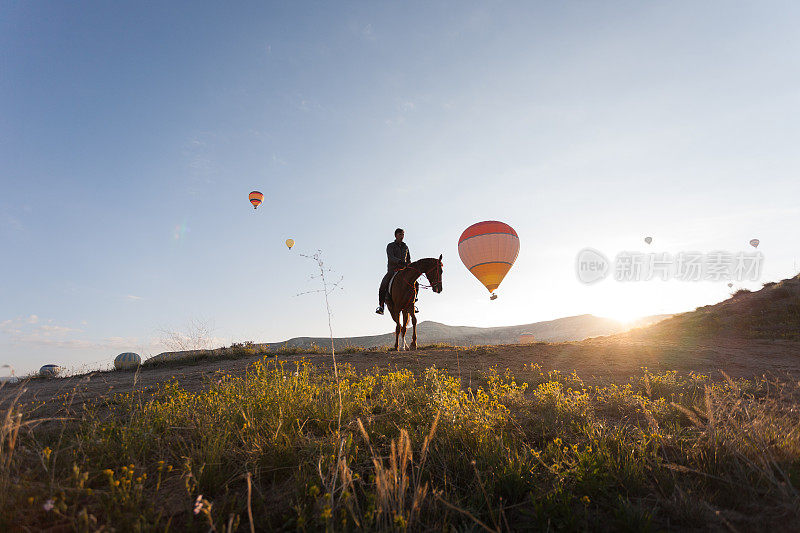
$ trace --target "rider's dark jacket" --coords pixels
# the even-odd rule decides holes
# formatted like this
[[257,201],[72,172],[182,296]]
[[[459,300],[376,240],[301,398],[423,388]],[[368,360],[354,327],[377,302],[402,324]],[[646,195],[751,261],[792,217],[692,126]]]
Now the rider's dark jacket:
[[395,240],[389,243],[386,248],[388,260],[387,270],[391,272],[406,266],[412,261],[408,247],[404,242]]

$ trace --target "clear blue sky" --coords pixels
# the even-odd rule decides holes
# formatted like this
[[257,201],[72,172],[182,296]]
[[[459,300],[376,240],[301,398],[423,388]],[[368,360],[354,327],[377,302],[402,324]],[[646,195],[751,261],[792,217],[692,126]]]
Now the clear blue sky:
[[[524,323],[583,313],[622,317],[689,310],[727,297],[724,283],[578,283],[573,264],[577,252],[588,245],[606,252],[643,249],[642,236],[653,235],[659,251],[745,250],[750,237],[761,238],[766,281],[789,277],[800,254],[800,162],[798,112],[800,101],[800,6],[795,2],[279,2],[273,3],[3,2],[0,12],[0,358],[23,372],[51,362],[72,366],[110,359],[122,350],[158,354],[159,329],[181,329],[193,318],[211,323],[219,344],[327,334],[327,317],[319,294],[295,295],[315,288],[313,264],[297,254],[322,249],[328,266],[345,278],[332,299],[334,333],[339,336],[389,332],[390,319],[374,315],[377,285],[385,268],[385,248],[396,226],[403,226],[414,258],[445,254],[444,293],[422,295],[420,319],[480,326]],[[494,302],[458,260],[457,239],[464,227],[486,218],[506,221],[521,235],[521,254]],[[246,199],[253,188],[265,192],[265,203],[255,212]],[[298,242],[290,253],[282,243],[289,236]]]

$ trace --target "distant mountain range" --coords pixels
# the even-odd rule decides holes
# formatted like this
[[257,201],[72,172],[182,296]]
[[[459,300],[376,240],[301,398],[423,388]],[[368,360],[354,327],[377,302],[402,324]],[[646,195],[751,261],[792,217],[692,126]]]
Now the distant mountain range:
[[[549,342],[577,341],[592,337],[616,334],[635,328],[650,325],[668,318],[673,315],[656,315],[643,318],[631,323],[624,324],[615,320],[587,314],[548,321],[519,325],[487,328],[463,326],[452,326],[427,320],[417,325],[418,345],[442,343],[465,346],[474,345],[518,344],[521,333],[533,334],[536,341]],[[375,347],[394,346],[394,332],[380,335],[340,338],[334,338],[334,346],[338,349],[349,347],[371,348]],[[330,345],[330,339],[326,337],[297,337],[281,342],[260,344],[272,350],[284,347],[293,348],[310,348],[313,344],[324,348]],[[406,337],[407,344],[411,342],[410,327]]]

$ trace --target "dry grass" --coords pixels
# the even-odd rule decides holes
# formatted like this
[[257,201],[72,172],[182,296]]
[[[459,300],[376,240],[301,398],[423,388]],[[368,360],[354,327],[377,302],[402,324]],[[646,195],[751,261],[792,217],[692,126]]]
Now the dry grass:
[[67,399],[55,419],[39,421],[10,396],[0,429],[0,529],[101,529],[284,530],[492,530],[528,529],[609,530],[687,529],[789,530],[800,518],[800,382],[726,379],[713,384],[705,375],[645,372],[617,384],[588,386],[575,374],[533,372],[535,378],[519,384],[510,372],[487,371],[476,388],[463,390],[458,379],[432,366],[420,374],[405,370],[358,373],[346,366],[339,369],[343,400],[341,430],[336,430],[339,405],[337,384],[324,369],[302,362],[288,367],[267,357],[241,377],[221,376],[205,391],[189,392],[173,381],[153,391],[112,396],[77,411]]

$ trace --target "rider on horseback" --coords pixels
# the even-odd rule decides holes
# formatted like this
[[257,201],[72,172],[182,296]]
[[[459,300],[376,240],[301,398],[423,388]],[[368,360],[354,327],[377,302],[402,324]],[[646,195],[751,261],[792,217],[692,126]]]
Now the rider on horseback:
[[[411,263],[410,254],[408,247],[403,241],[404,235],[404,230],[398,227],[395,231],[395,240],[389,243],[386,250],[388,259],[387,272],[381,282],[379,289],[379,305],[375,312],[378,314],[384,314],[384,303],[386,299],[389,284],[393,274],[398,271],[403,269]],[[419,311],[415,307],[415,312]]]

